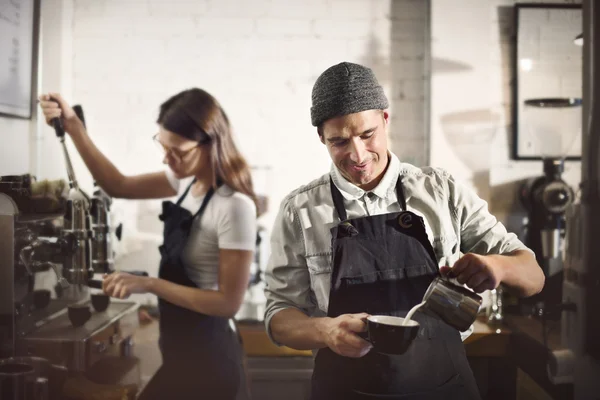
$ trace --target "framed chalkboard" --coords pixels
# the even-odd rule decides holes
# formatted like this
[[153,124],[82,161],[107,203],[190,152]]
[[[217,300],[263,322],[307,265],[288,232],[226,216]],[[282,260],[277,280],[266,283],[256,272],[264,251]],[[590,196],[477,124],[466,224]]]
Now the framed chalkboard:
[[37,54],[39,31],[39,0],[0,0],[0,114],[27,119],[31,118],[33,105],[33,93],[35,86],[37,71]]

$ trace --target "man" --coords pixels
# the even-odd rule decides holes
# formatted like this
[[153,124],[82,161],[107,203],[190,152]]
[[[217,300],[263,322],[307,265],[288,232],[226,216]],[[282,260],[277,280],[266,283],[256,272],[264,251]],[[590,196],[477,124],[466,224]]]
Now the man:
[[318,349],[313,376],[312,399],[478,399],[479,395],[458,331],[438,319],[419,312],[413,318],[421,324],[418,335],[405,354],[390,356],[371,349],[371,345],[358,335],[365,330],[364,319],[370,314],[405,315],[411,307],[421,302],[428,285],[439,272],[452,273],[457,280],[479,293],[502,284],[520,296],[537,294],[543,288],[544,276],[533,255],[523,244],[488,212],[486,203],[444,171],[432,168],[420,168],[400,162],[388,149],[387,134],[389,119],[387,98],[372,71],[364,66],[345,62],[328,68],[317,80],[312,91],[311,119],[322,143],[326,145],[333,162],[330,173],[294,191],[282,202],[272,235],[272,253],[266,275],[266,327],[273,342],[297,349]]

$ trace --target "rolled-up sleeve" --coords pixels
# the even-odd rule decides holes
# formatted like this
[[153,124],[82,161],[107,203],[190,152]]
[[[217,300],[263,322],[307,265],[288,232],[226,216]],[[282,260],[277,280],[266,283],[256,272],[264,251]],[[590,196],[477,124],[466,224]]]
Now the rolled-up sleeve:
[[310,287],[310,276],[305,257],[305,247],[300,222],[289,198],[283,201],[275,221],[271,237],[271,254],[264,277],[265,281],[265,292],[266,300],[265,321],[266,329],[270,339],[275,343],[279,345],[272,337],[270,325],[272,317],[281,310],[292,307],[298,309],[308,315],[312,314],[316,306]]
[[450,205],[453,216],[460,232],[461,252],[465,253],[490,254],[504,254],[519,250],[531,250],[524,245],[514,233],[507,231],[504,225],[500,222],[489,212],[487,202],[480,198],[474,191],[463,184],[456,181],[450,176],[448,180],[450,199]]

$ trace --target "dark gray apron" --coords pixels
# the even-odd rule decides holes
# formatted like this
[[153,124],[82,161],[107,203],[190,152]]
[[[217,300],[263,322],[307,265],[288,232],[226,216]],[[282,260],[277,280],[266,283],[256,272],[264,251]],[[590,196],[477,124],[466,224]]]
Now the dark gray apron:
[[[364,312],[374,315],[405,316],[412,307],[421,302],[425,292],[433,278],[439,274],[438,264],[421,217],[406,210],[400,177],[396,188],[399,201],[403,211],[348,220],[341,193],[331,180],[331,190],[334,204],[341,223],[332,229],[332,272],[328,316],[333,318],[343,314]],[[459,332],[437,318],[418,312],[413,317],[421,326],[417,337],[406,352],[401,355],[380,354],[374,349],[361,358],[342,357],[328,348],[320,349],[315,360],[311,400],[358,399],[436,399],[480,399],[478,389],[468,362]]]
[[[241,348],[227,318],[205,315],[173,304],[159,297],[160,323],[160,346],[163,359],[163,364],[142,393],[140,399],[144,400],[155,399],[235,399],[242,379]],[[213,187],[207,193],[198,211],[193,215],[180,205],[189,192],[194,180],[175,204],[169,201],[163,201],[161,218],[164,223],[164,242],[159,248],[161,255],[159,278],[184,286],[197,287],[188,277],[181,258],[194,219],[201,217],[214,192]]]

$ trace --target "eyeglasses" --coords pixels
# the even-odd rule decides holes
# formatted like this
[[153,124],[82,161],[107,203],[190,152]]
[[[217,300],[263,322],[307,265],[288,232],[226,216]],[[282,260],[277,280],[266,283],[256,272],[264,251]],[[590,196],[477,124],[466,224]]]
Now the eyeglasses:
[[176,163],[181,163],[186,156],[197,148],[203,144],[199,143],[191,148],[186,150],[182,150],[175,148],[168,147],[161,143],[158,139],[158,132],[152,138],[157,147],[160,151],[163,157],[170,155]]

